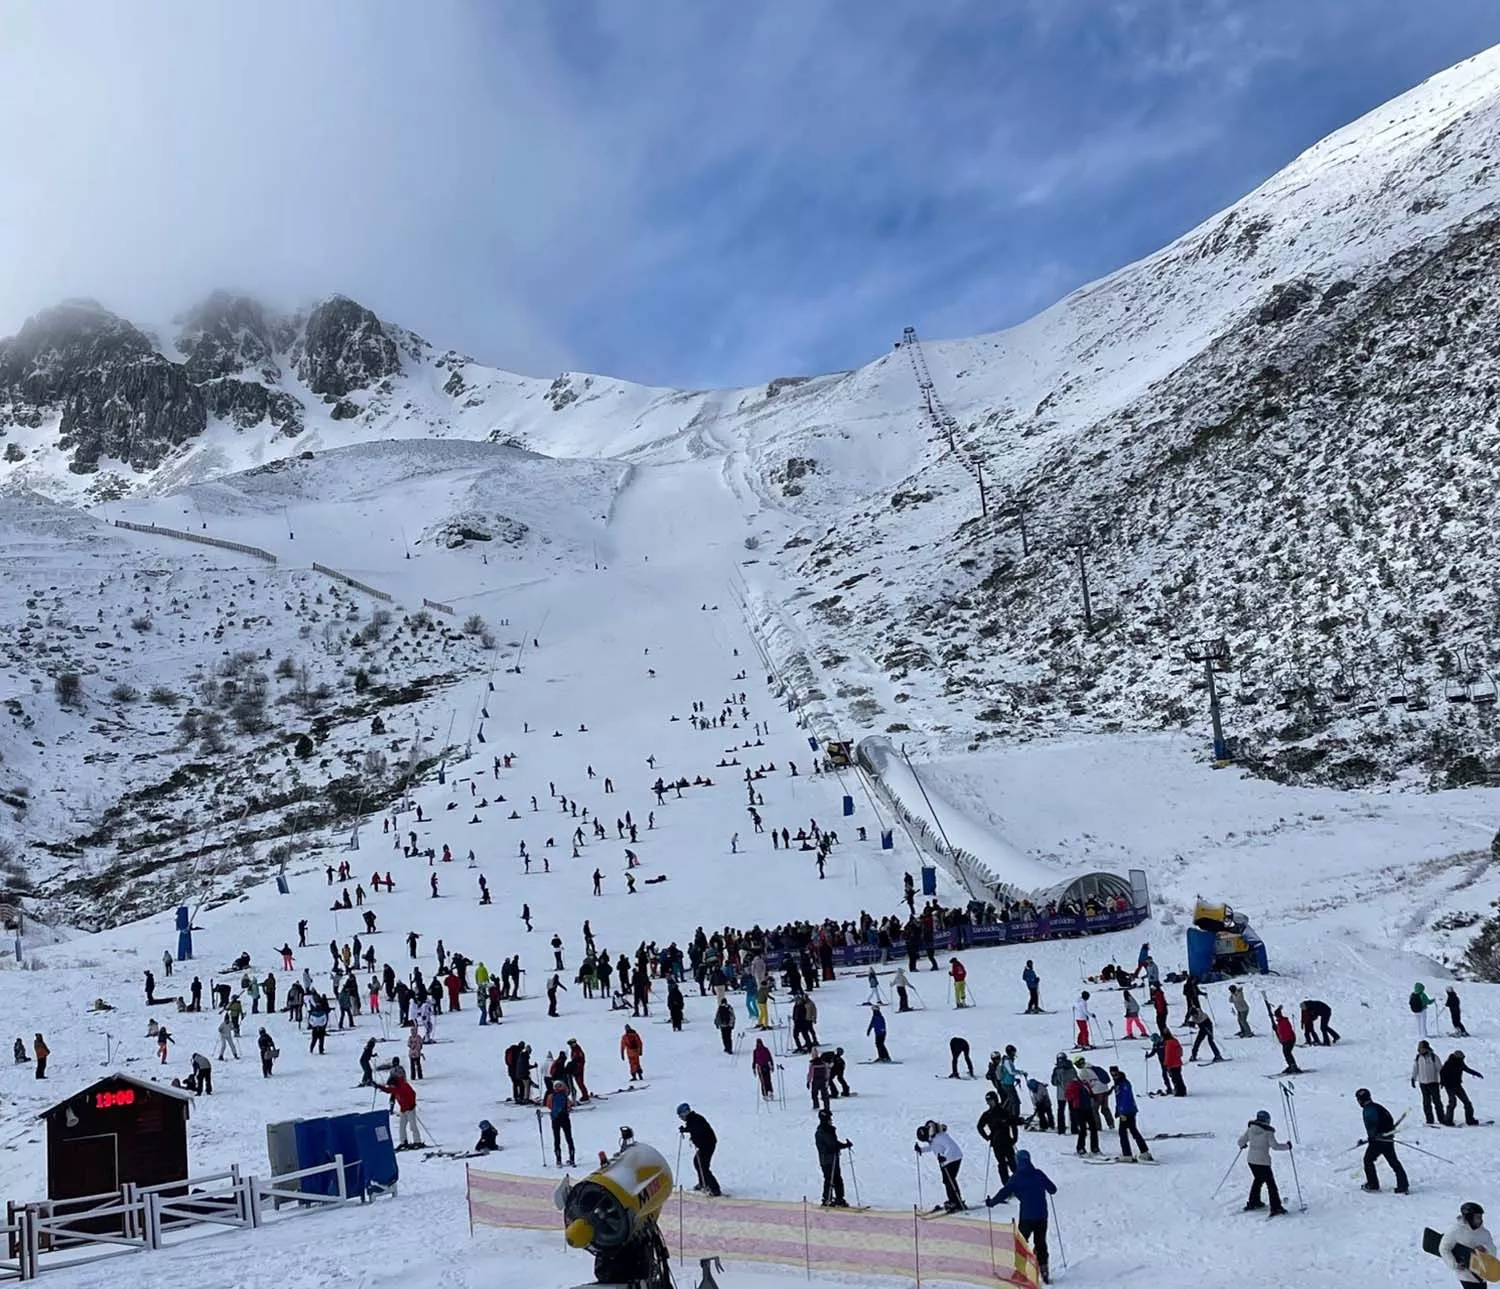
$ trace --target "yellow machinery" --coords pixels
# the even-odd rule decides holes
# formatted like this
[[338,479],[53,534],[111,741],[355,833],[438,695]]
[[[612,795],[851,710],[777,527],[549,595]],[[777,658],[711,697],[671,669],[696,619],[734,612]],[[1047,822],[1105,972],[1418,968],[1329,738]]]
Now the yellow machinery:
[[563,1214],[568,1245],[595,1253],[595,1283],[632,1286],[636,1289],[672,1289],[670,1259],[656,1219],[673,1191],[673,1176],[665,1158],[652,1147],[636,1142],[627,1130],[622,1130],[622,1149],[578,1183],[566,1177],[555,1192],[555,1202]]
[[831,741],[824,744],[825,752],[831,765],[836,768],[847,768],[851,766],[853,761],[853,755],[851,745],[848,741]]

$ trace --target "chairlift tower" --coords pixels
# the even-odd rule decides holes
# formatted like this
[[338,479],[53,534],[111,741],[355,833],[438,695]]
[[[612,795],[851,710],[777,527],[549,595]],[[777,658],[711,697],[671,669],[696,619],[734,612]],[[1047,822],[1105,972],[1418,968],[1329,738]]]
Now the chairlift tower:
[[1229,647],[1224,637],[1191,642],[1184,651],[1189,662],[1204,663],[1208,688],[1214,759],[1221,762],[1229,760],[1227,746],[1223,735],[1220,706],[1215,677],[1216,666],[1227,666],[1230,655]]

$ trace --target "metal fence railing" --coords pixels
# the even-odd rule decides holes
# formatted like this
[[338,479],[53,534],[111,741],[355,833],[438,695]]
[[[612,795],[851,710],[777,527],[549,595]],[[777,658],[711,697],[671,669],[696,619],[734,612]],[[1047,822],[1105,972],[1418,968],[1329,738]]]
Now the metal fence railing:
[[278,563],[278,557],[269,551],[242,543],[174,529],[152,524],[141,524],[117,519],[112,522],[115,527],[153,535],[170,537],[245,554],[273,564]]
[[392,602],[394,597],[390,594],[360,581],[344,573],[317,562],[312,562],[311,568],[340,582],[384,602]]

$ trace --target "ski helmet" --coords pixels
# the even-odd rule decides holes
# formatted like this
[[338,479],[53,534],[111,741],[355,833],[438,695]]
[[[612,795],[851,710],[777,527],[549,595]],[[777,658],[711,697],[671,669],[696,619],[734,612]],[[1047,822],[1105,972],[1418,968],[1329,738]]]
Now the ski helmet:
[[566,1084],[564,1080],[560,1079],[555,1079],[553,1085],[554,1089],[561,1090],[566,1090]]
[[826,1108],[819,1111],[818,1116],[819,1120],[823,1122],[831,1121],[832,1115],[831,1110]]
[[1084,989],[1081,993],[1081,997],[1084,999],[1088,999],[1090,996],[1090,992]]
[[1482,1219],[1484,1215],[1484,1210],[1482,1206],[1475,1202],[1465,1202],[1460,1209],[1460,1217],[1465,1220],[1470,1220],[1476,1217]]
[[1371,1100],[1371,1094],[1369,1090],[1365,1088],[1361,1088],[1356,1091],[1355,1096],[1356,1101],[1362,1103]]
[[924,1123],[917,1128],[915,1134],[918,1141],[923,1142],[927,1142],[929,1137],[929,1128],[928,1124]]
[[998,1093],[992,1090],[992,1091],[987,1092],[985,1098],[987,1103],[992,1104],[998,1104],[999,1098]]
[[1016,1047],[1012,1044],[1008,1044],[1005,1049],[1006,1054],[1013,1056],[1016,1052]]
[[1271,1115],[1268,1110],[1262,1109],[1255,1114],[1255,1122],[1263,1124],[1269,1124],[1271,1120]]
[[479,1131],[484,1132],[493,1131],[493,1125],[486,1119],[484,1119],[479,1122],[478,1127]]
[[678,1105],[676,1109],[676,1113],[679,1118],[686,1117],[691,1111],[691,1105],[685,1102]]

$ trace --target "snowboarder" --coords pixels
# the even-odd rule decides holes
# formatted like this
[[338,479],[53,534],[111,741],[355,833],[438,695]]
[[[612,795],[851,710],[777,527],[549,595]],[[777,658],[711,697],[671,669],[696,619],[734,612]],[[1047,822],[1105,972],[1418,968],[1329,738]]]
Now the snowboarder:
[[1034,968],[1032,960],[1028,959],[1022,974],[1022,978],[1028,992],[1028,1000],[1024,1014],[1038,1014],[1041,1010],[1039,1002],[1039,989],[1040,979]]
[[1076,1028],[1076,1048],[1083,1050],[1091,1048],[1089,1023],[1093,1016],[1089,1004],[1090,992],[1084,989],[1076,1001],[1074,1007],[1074,1016]]
[[1438,1058],[1426,1039],[1418,1042],[1411,1075],[1411,1088],[1420,1088],[1423,1104],[1424,1119],[1429,1126],[1444,1121],[1440,1093],[1440,1068]]
[[882,1063],[889,1063],[892,1059],[886,1047],[885,1041],[887,1029],[887,1023],[879,1005],[875,1004],[872,1009],[872,1013],[867,1029],[867,1035],[873,1035],[876,1054],[875,1061]]
[[991,1208],[1014,1197],[1019,1200],[1017,1232],[1029,1243],[1036,1258],[1043,1283],[1050,1283],[1048,1240],[1048,1196],[1056,1194],[1056,1187],[1047,1174],[1033,1165],[1029,1150],[1018,1150],[1014,1175],[992,1196],[986,1198],[986,1205]]
[[1449,1012],[1451,1025],[1454,1035],[1458,1037],[1468,1037],[1467,1031],[1463,1025],[1461,1015],[1461,1001],[1454,988],[1450,986],[1447,990],[1444,1005]]
[[705,1192],[712,1197],[718,1197],[723,1194],[711,1168],[711,1161],[717,1145],[717,1138],[713,1129],[704,1116],[692,1110],[690,1105],[685,1102],[677,1106],[676,1113],[681,1122],[679,1133],[688,1137],[694,1148],[693,1162],[698,1181],[693,1189]]
[[969,1079],[974,1077],[974,1069],[970,1055],[970,1046],[967,1040],[959,1036],[955,1036],[950,1039],[951,1072],[949,1077],[956,1079],[960,1077],[958,1067],[960,1059],[966,1064]]
[[1138,1109],[1132,1086],[1123,1070],[1112,1066],[1109,1070],[1115,1102],[1115,1110],[1121,1146],[1121,1156],[1126,1159],[1132,1158],[1131,1144],[1133,1140],[1142,1159],[1151,1160],[1152,1155],[1136,1124]]
[[[1494,1241],[1484,1224],[1484,1210],[1478,1203],[1468,1202],[1461,1205],[1457,1224],[1440,1239],[1438,1252],[1445,1265],[1457,1275],[1460,1285],[1467,1289],[1485,1284],[1485,1279],[1470,1264],[1471,1254],[1476,1250],[1492,1256],[1497,1252]],[[1467,1250],[1460,1257],[1459,1249]]]
[[1238,984],[1231,984],[1228,989],[1230,1002],[1238,1023],[1238,1037],[1245,1038],[1255,1036],[1248,1022],[1249,1003],[1245,996],[1243,989]]
[[1269,1111],[1261,1110],[1247,1124],[1238,1141],[1239,1148],[1245,1151],[1252,1178],[1251,1186],[1244,1211],[1253,1211],[1264,1207],[1261,1198],[1263,1188],[1267,1190],[1270,1203],[1269,1216],[1278,1216],[1286,1213],[1272,1168],[1271,1151],[1292,1151],[1291,1142],[1278,1142]]
[[1474,1127],[1478,1122],[1474,1109],[1463,1087],[1463,1077],[1466,1073],[1482,1079],[1482,1074],[1468,1067],[1463,1050],[1455,1050],[1443,1062],[1439,1072],[1439,1079],[1446,1102],[1442,1121],[1448,1126],[1454,1126],[1455,1103],[1460,1103],[1464,1106],[1466,1124]]
[[1381,1190],[1374,1163],[1383,1158],[1391,1167],[1396,1179],[1395,1193],[1400,1194],[1409,1193],[1408,1177],[1395,1152],[1395,1122],[1386,1107],[1374,1101],[1368,1089],[1360,1088],[1355,1092],[1355,1099],[1361,1108],[1363,1125],[1366,1135],[1360,1144],[1364,1144],[1363,1166],[1366,1179],[1361,1189],[1372,1192]]
[[944,1210],[950,1212],[964,1211],[966,1207],[958,1186],[958,1177],[963,1157],[963,1151],[949,1133],[945,1124],[929,1121],[917,1128],[914,1149],[917,1154],[934,1153],[938,1161],[945,1192]]
[[817,1153],[823,1181],[822,1207],[847,1207],[841,1170],[841,1152],[846,1149],[853,1151],[851,1143],[839,1138],[830,1110],[825,1108],[818,1112],[818,1124],[814,1134],[814,1143]]
[[[1331,1028],[1331,1007],[1324,1002],[1317,1000],[1302,1000],[1300,1012],[1300,1020],[1304,1045],[1330,1045],[1339,1041],[1340,1034]],[[1318,1032],[1314,1033],[1317,1025]]]
[[563,1166],[561,1150],[563,1140],[567,1141],[568,1153],[567,1166],[575,1166],[575,1146],[571,1126],[571,1114],[572,1102],[564,1079],[555,1079],[543,1105],[549,1116],[554,1146],[555,1165],[559,1167]]

